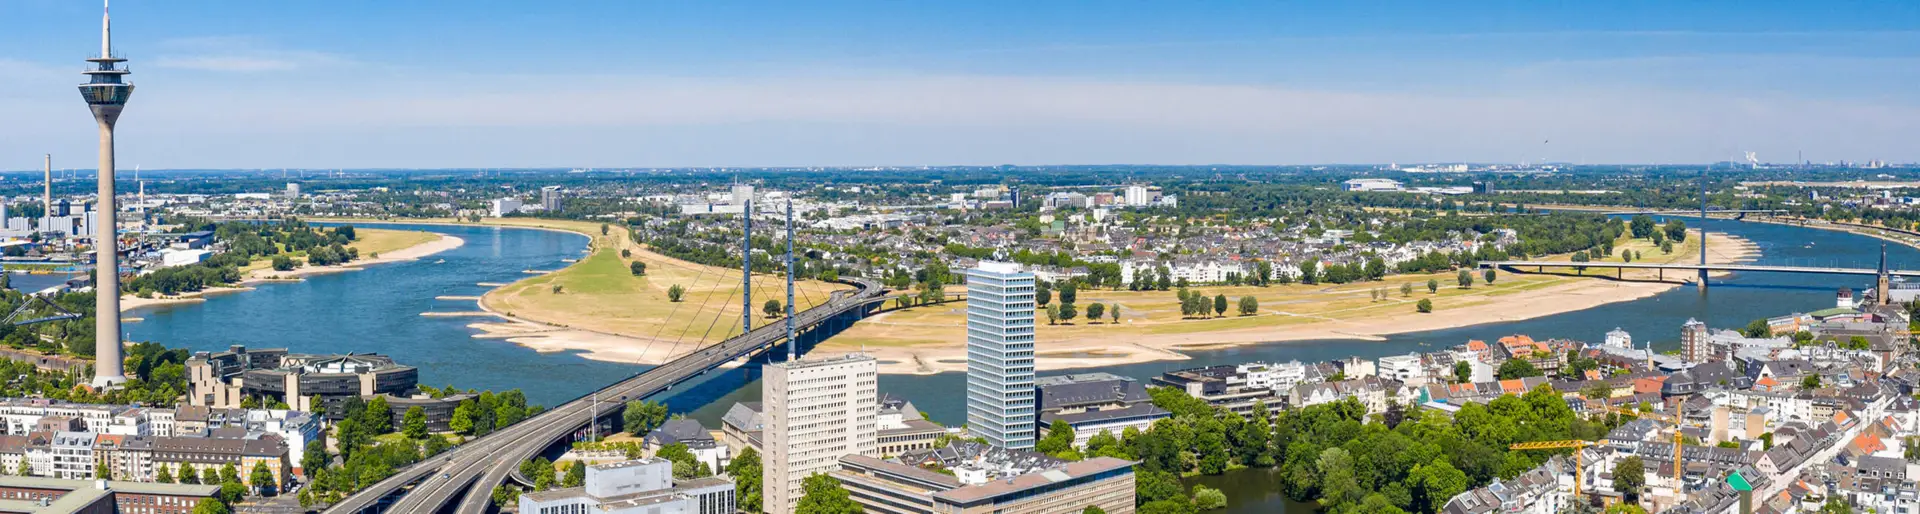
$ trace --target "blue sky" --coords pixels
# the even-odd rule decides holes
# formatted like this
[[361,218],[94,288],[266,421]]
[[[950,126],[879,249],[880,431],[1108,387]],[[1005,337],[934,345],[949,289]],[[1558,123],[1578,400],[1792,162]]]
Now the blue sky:
[[[116,50],[131,58],[138,90],[121,124],[121,163],[149,168],[586,167],[1114,163],[1237,164],[1560,161],[1598,163],[1711,162],[1755,151],[1761,159],[1920,161],[1920,6],[1913,2],[893,2],[385,1],[279,2],[121,0],[114,6]],[[58,166],[91,163],[94,133],[75,91],[82,58],[98,49],[99,5],[79,0],[0,0],[0,169],[27,169],[51,151]]]

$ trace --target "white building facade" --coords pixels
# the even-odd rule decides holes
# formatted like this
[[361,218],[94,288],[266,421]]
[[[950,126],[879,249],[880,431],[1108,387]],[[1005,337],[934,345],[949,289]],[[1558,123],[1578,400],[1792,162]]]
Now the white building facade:
[[994,446],[1013,449],[1031,448],[1034,444],[1037,408],[1034,378],[1034,275],[1011,263],[984,261],[976,268],[968,270],[967,335],[968,358],[967,395],[968,428]]

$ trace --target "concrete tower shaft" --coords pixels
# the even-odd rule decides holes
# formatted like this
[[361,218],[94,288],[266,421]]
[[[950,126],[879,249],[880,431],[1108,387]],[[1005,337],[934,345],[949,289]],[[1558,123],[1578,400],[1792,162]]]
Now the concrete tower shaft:
[[98,197],[94,225],[96,291],[95,374],[91,384],[97,388],[113,387],[125,382],[121,344],[119,264],[117,242],[114,176],[115,166],[114,130],[120,115],[133,90],[133,85],[123,79],[131,72],[121,65],[126,60],[114,56],[111,47],[110,12],[103,12],[102,49],[98,57],[87,59],[94,67],[83,72],[90,80],[78,87],[95,118],[99,128]]

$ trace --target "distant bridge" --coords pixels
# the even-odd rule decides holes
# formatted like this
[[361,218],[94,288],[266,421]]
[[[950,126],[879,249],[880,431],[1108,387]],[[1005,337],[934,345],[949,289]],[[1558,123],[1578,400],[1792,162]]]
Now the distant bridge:
[[[1641,211],[1594,211],[1609,215],[1642,215],[1667,216],[1679,216],[1700,217],[1701,211],[1697,210],[1643,210]],[[1764,210],[1759,209],[1743,209],[1739,210],[1705,210],[1706,215],[1726,214],[1743,216],[1749,214],[1783,214],[1790,211],[1779,209]]]
[[[1481,268],[1497,268],[1515,270],[1532,267],[1541,272],[1547,267],[1559,268],[1610,269],[1620,272],[1628,269],[1671,270],[1685,270],[1695,272],[1708,271],[1786,273],[1877,276],[1882,272],[1878,269],[1866,268],[1784,266],[1740,264],[1678,264],[1599,262],[1539,261],[1488,261],[1480,263]],[[1920,271],[1900,270],[1886,270],[1888,276],[1920,277]]]

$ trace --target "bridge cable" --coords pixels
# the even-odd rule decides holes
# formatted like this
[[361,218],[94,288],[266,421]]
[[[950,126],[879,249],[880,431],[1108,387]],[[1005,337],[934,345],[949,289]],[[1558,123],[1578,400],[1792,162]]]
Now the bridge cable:
[[[656,329],[655,333],[646,343],[647,347],[643,351],[643,355],[651,350],[652,346],[661,340],[660,335],[672,320],[677,319],[677,312],[686,302],[672,302],[676,305],[671,309],[667,318],[663,319]],[[693,284],[697,286],[700,280],[707,274],[709,267],[695,263],[697,269],[697,273],[693,280]],[[668,356],[670,360],[672,354],[670,349]]]
[[705,342],[710,335],[713,329],[717,327],[718,321],[724,317],[727,304],[730,304],[734,296],[741,292],[743,288],[737,287],[729,288],[729,294],[726,301],[715,315],[708,328],[696,343],[696,347]]
[[[710,303],[713,295],[708,293],[703,299],[699,308],[697,308],[693,315],[689,317],[685,328],[690,329],[696,323],[699,316],[704,312]],[[676,338],[668,353],[667,360],[672,360],[674,355],[678,352],[678,347],[689,331],[683,330]],[[703,270],[708,266],[695,263],[697,265],[702,266]],[[721,277],[726,276],[716,272],[715,275]],[[721,309],[724,311],[724,304]],[[719,314],[716,314],[717,321]]]

